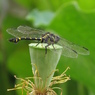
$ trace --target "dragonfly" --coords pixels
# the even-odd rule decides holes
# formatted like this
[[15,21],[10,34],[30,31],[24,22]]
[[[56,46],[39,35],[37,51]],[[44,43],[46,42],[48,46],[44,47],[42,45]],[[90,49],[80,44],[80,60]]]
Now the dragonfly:
[[46,43],[47,45],[45,46],[46,52],[45,50],[45,54],[47,53],[47,49],[51,44],[55,50],[54,44],[58,44],[58,45],[62,46],[62,55],[67,56],[65,57],[76,58],[78,57],[78,54],[85,55],[89,55],[89,50],[86,48],[82,46],[78,45],[75,44],[65,39],[60,37],[60,36],[50,32],[46,32],[46,31],[33,28],[32,28],[28,26],[20,26],[16,28],[11,28],[7,29],[7,32],[16,38],[10,38],[9,41],[15,43],[17,43],[22,40],[30,40],[37,41],[37,45],[36,46],[40,43]]

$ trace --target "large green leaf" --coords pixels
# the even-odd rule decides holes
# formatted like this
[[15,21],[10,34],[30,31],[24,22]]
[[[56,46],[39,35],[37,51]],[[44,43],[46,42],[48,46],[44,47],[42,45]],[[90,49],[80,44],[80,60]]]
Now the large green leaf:
[[79,5],[83,10],[90,11],[95,9],[95,0],[56,0],[56,2],[53,0],[24,0],[26,1],[20,0],[14,0],[14,1],[23,6],[29,8],[37,8],[43,10],[47,9],[56,10],[64,3],[64,4],[69,2],[76,1],[77,1]]
[[61,72],[68,66],[71,68],[68,73],[70,74],[71,78],[72,78],[82,83],[95,93],[95,73],[94,75],[95,69],[95,63],[94,65],[95,60],[94,51],[95,47],[94,43],[95,39],[95,21],[95,12],[91,12],[87,13],[82,11],[81,10],[78,5],[77,3],[75,6],[75,3],[69,3],[67,4],[65,6],[65,4],[60,8],[57,10],[55,18],[53,20],[48,28],[53,30],[57,32],[57,34],[58,34],[67,39],[71,41],[80,45],[85,46],[90,50],[90,55],[88,56],[84,56],[78,55],[80,56],[76,59],[72,59],[64,57],[62,57],[59,63],[58,67]]

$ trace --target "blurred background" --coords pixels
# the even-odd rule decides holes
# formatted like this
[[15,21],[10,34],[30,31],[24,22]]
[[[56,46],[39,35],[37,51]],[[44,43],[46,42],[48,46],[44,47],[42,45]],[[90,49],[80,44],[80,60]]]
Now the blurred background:
[[[93,0],[42,0],[0,0],[0,95],[22,95],[20,90],[13,91],[7,92],[8,87],[9,88],[13,88],[14,86],[17,82],[13,75],[16,75],[17,77],[21,77],[23,78],[33,76],[32,71],[32,69],[30,61],[29,49],[28,45],[31,41],[21,41],[17,44],[11,43],[7,40],[12,37],[12,36],[7,33],[6,30],[7,29],[11,27],[17,27],[21,25],[27,25],[32,27],[41,29],[46,30],[50,30],[54,31],[62,37],[75,43],[88,48],[90,52],[90,56],[85,56],[79,55],[77,59],[68,58],[63,56],[61,58],[59,63],[57,67],[58,70],[59,68],[59,72],[55,73],[57,75],[61,74],[69,65],[70,69],[70,70],[67,71],[67,75],[70,75],[71,79],[71,80],[63,84],[58,85],[56,86],[60,86],[63,90],[63,95],[95,95],[95,1]],[[57,91],[58,95],[59,95],[60,91]],[[24,95],[26,95],[25,92]]]

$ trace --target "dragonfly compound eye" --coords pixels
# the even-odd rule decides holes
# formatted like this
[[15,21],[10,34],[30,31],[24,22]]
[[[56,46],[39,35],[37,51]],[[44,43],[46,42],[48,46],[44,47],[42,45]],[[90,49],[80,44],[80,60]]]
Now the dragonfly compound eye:
[[55,43],[57,43],[60,39],[60,37],[59,36],[55,36]]

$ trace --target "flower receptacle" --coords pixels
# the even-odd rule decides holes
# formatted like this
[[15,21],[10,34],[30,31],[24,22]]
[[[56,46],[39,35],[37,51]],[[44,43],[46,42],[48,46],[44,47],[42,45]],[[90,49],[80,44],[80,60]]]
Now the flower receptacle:
[[[35,83],[36,89],[44,91],[43,90],[48,87],[50,83],[56,69],[56,67],[60,58],[62,51],[62,47],[58,45],[54,45],[54,49],[51,44],[47,49],[47,54],[45,54],[45,46],[48,44],[39,44],[37,47],[36,44],[38,43],[31,43],[33,44],[29,44],[30,55],[32,67],[33,73],[35,77],[38,77],[34,79],[35,81]],[[38,78],[39,77],[41,78]]]

